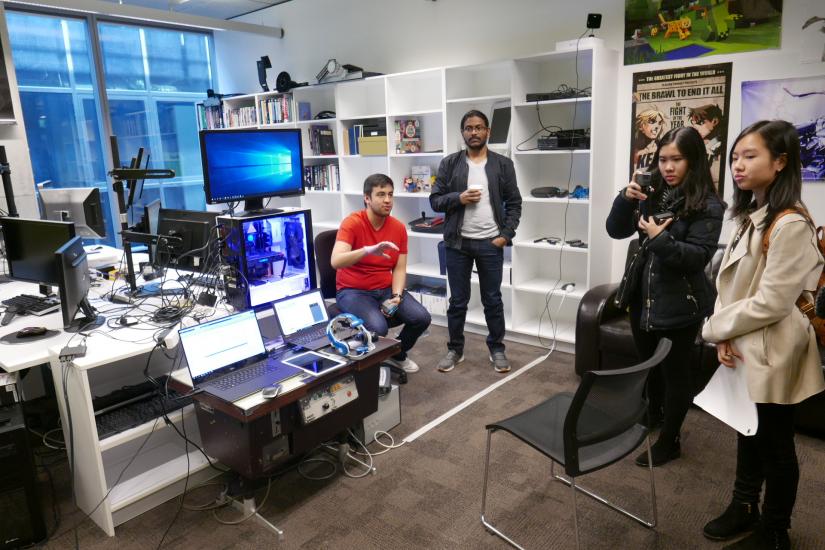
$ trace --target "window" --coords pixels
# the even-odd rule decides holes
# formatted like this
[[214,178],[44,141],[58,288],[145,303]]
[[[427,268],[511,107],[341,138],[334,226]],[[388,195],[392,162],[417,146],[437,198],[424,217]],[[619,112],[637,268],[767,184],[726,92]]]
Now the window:
[[[70,187],[95,185],[101,188],[107,208],[107,241],[115,244],[113,216],[116,212],[116,200],[106,173],[112,165],[106,154],[109,133],[117,137],[120,162],[125,165],[144,148],[144,166],[173,169],[176,175],[174,179],[146,181],[137,207],[159,197],[164,207],[200,210],[205,206],[195,104],[203,99],[207,88],[213,88],[211,34],[98,20],[92,16],[81,18],[8,10],[7,19],[23,108],[23,113],[36,182],[50,181],[51,186]],[[98,45],[105,90],[96,83],[94,53]],[[92,43],[89,25],[97,25],[99,45]],[[108,113],[101,109],[103,92],[108,104]]]

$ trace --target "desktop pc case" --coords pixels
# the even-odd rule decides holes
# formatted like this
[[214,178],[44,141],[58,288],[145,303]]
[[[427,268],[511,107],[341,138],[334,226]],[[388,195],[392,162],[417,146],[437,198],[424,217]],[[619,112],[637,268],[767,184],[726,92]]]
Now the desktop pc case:
[[221,251],[224,260],[231,268],[224,273],[224,278],[227,300],[236,309],[269,307],[272,301],[316,288],[316,274],[311,213],[309,209],[295,209],[283,211],[266,212],[240,217],[220,216],[218,222],[222,229],[223,243]]
[[21,407],[17,404],[7,407],[0,407],[0,550],[23,547],[44,540],[46,536],[46,529],[36,481],[36,471]]

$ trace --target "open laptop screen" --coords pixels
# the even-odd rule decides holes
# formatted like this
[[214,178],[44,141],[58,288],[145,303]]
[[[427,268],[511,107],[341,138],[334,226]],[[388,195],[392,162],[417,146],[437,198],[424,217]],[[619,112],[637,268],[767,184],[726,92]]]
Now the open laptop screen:
[[320,289],[316,289],[305,293],[282,299],[273,303],[274,310],[283,335],[288,336],[322,322],[328,322],[328,316]]
[[180,337],[192,379],[196,380],[222,368],[265,353],[266,351],[254,310],[243,312],[179,330]]

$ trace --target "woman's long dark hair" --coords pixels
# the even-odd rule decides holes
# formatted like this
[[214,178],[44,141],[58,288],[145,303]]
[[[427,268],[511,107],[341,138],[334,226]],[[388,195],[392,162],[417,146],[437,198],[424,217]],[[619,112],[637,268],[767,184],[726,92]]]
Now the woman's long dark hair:
[[[801,198],[802,181],[801,176],[801,163],[799,137],[795,127],[789,122],[782,120],[763,120],[746,127],[734,141],[729,154],[729,167],[733,162],[733,151],[740,140],[749,134],[756,133],[762,138],[773,160],[785,154],[787,162],[785,168],[778,172],[774,180],[769,186],[766,193],[767,211],[763,226],[768,228],[779,213],[788,209],[798,210],[802,203]],[[755,210],[756,206],[752,191],[740,189],[734,185],[733,200],[731,211],[732,217],[737,218],[748,215]],[[807,212],[801,212],[807,216]]]
[[684,178],[678,188],[685,199],[684,203],[678,214],[685,216],[704,209],[709,196],[715,196],[721,201],[711,175],[705,144],[699,132],[691,127],[679,127],[671,130],[664,134],[658,143],[658,147],[651,164],[652,180],[655,190],[652,194],[652,203],[657,204],[667,185],[662,176],[659,169],[659,158],[662,147],[670,144],[674,144],[682,156],[687,160],[688,168]]

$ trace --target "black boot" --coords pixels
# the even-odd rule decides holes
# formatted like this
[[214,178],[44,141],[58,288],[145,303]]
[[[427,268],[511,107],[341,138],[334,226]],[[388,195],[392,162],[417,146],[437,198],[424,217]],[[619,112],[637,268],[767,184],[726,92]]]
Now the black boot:
[[759,513],[757,503],[746,503],[733,500],[722,515],[712,520],[705,525],[703,532],[705,537],[714,540],[726,540],[746,532],[751,531],[756,528],[759,522]]
[[750,535],[733,544],[724,547],[723,550],[791,550],[790,542],[787,530],[783,529],[772,529],[760,524],[756,528]]
[[[680,457],[680,439],[678,436],[674,438],[660,436],[659,439],[651,446],[652,464],[655,468]],[[643,467],[648,467],[648,455],[646,451],[636,457],[635,461],[636,465]]]

